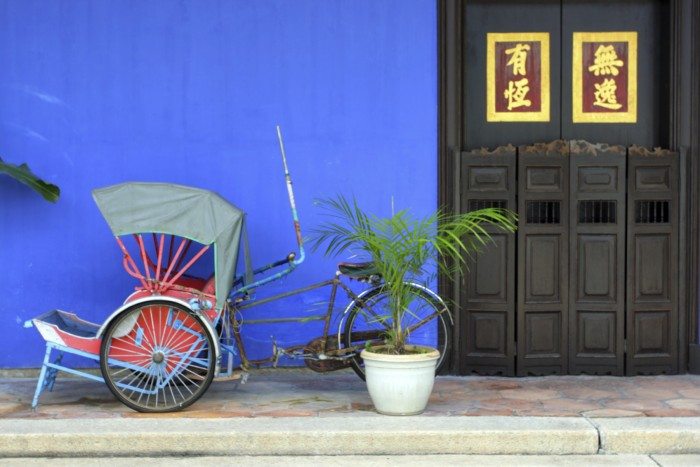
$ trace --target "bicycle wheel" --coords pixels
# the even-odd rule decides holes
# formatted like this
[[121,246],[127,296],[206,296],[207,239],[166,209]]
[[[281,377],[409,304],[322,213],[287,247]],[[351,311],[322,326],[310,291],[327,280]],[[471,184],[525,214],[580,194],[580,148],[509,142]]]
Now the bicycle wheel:
[[114,319],[107,328],[102,338],[100,360],[100,366],[104,380],[113,394],[128,407],[141,412],[168,412],[180,410],[192,404],[207,390],[213,379],[215,371],[215,358],[214,341],[201,318],[188,309],[172,302],[160,300],[155,300],[131,306]]
[[[440,371],[448,359],[452,338],[452,322],[447,315],[449,312],[444,304],[418,286],[413,286],[414,292],[414,298],[409,307],[411,312],[404,315],[403,327],[411,330],[407,342],[411,344],[432,347],[440,351],[440,357],[437,363],[436,373]],[[363,297],[361,301],[355,300],[352,305],[345,323],[343,334],[343,346],[348,347],[357,347],[358,351],[351,361],[351,365],[354,371],[364,380],[365,374],[362,360],[359,356],[359,352],[363,349],[366,342],[381,342],[387,329],[391,327],[391,323],[381,323],[375,316],[385,316],[389,314],[389,304],[388,295],[380,286]]]

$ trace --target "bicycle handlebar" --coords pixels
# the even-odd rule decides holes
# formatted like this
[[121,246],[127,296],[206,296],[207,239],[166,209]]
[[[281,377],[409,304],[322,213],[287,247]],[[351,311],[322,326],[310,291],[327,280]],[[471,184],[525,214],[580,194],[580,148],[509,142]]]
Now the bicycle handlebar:
[[280,127],[278,124],[276,130],[282,158],[289,201],[292,213],[294,229],[299,251],[299,257],[294,251],[285,258],[253,271],[254,275],[286,264],[287,268],[272,275],[261,279],[238,289],[232,291],[231,294],[242,293],[256,287],[276,280],[290,273],[293,269],[304,261],[305,257],[305,252],[303,244],[303,239],[294,195],[292,182],[287,163],[283,140]]

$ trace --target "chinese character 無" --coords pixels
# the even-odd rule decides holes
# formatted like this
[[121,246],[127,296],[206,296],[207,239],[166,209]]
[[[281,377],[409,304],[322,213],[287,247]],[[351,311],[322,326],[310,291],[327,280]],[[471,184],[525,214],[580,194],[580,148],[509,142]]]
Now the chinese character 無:
[[605,45],[600,45],[595,53],[595,57],[594,64],[588,67],[588,70],[594,72],[595,76],[613,74],[611,75],[616,76],[620,73],[617,67],[621,67],[624,65],[623,61],[619,59],[613,46],[611,45],[603,46]]
[[517,81],[509,81],[508,85],[508,89],[504,91],[504,96],[508,101],[508,110],[524,106],[529,108],[531,105],[531,101],[525,98],[525,97],[529,91],[528,80],[526,77]]

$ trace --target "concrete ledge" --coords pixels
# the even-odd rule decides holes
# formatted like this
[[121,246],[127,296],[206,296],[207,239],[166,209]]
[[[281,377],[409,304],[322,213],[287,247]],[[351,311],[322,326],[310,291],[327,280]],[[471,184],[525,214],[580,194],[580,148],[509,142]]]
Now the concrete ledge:
[[680,454],[676,455],[657,455],[649,456],[659,465],[665,467],[697,467],[700,463],[700,454]]
[[601,451],[608,453],[663,454],[665,453],[680,454],[700,453],[700,417],[671,417],[665,418],[635,417],[629,418],[594,419],[593,422],[598,428],[600,436]]
[[417,417],[295,418],[211,419],[180,419],[172,418],[126,419],[0,420],[0,457],[176,456],[181,455],[357,455],[428,454],[594,454],[598,452],[598,434],[595,428],[584,418],[494,417]]
[[413,467],[455,466],[498,467],[510,466],[527,467],[554,467],[569,466],[588,467],[592,466],[641,467],[697,467],[699,463],[690,464],[694,459],[687,459],[682,455],[665,455],[662,462],[656,462],[648,455],[566,455],[562,456],[544,455],[404,455],[389,456],[385,455],[331,456],[247,456],[239,455],[234,458],[204,456],[200,457],[98,458],[2,458],[2,467],[21,467],[36,466],[69,467],[104,465],[115,467],[151,466],[170,467],[181,465],[191,466],[195,465],[207,466],[234,465],[238,467],[250,466],[259,467],[287,466],[302,467],[343,467],[347,466],[360,467],[383,467],[390,466]]

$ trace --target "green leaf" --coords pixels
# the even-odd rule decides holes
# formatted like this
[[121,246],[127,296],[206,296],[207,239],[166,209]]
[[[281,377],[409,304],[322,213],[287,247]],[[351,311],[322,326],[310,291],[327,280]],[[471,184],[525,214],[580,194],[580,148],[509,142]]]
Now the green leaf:
[[385,341],[393,346],[400,353],[409,331],[402,326],[404,315],[413,313],[409,306],[414,298],[409,282],[427,283],[426,271],[435,265],[444,272],[450,272],[451,268],[460,272],[480,249],[493,241],[487,226],[495,227],[506,232],[513,232],[517,227],[517,216],[513,212],[503,209],[491,208],[455,215],[439,211],[424,217],[415,217],[409,210],[403,209],[390,216],[382,218],[366,213],[359,205],[355,198],[349,199],[339,195],[335,198],[316,201],[328,219],[311,232],[312,245],[315,250],[324,245],[326,255],[333,256],[347,252],[360,255],[359,260],[371,261],[378,275],[383,278],[382,288],[389,298],[388,315],[374,314],[371,321],[383,323],[388,328],[384,334]]
[[25,163],[18,166],[14,164],[5,163],[0,157],[0,173],[4,173],[18,181],[28,186],[48,201],[52,202],[56,202],[60,195],[60,187],[44,181],[31,172],[29,166]]

